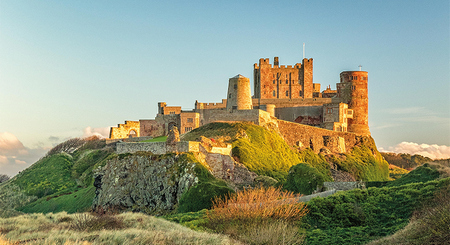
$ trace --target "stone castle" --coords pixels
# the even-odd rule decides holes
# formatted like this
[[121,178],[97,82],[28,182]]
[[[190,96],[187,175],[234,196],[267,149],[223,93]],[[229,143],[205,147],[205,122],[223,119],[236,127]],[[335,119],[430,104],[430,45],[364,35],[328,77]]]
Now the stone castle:
[[270,64],[269,59],[260,59],[258,63],[254,63],[254,96],[251,95],[250,80],[242,75],[238,75],[229,79],[227,98],[220,103],[211,103],[195,102],[195,109],[187,111],[178,106],[169,106],[164,102],[158,102],[158,115],[152,120],[126,121],[116,127],[111,127],[110,134],[110,139],[117,139],[148,136],[153,137],[167,135],[171,128],[175,126],[180,129],[181,134],[188,132],[203,125],[213,122],[227,122],[248,121],[260,125],[281,120],[317,127],[333,131],[353,133],[357,135],[366,136],[370,135],[368,123],[368,73],[364,71],[345,71],[340,73],[340,81],[336,85],[337,90],[333,90],[329,87],[320,92],[320,83],[313,83],[313,59],[303,59],[302,64],[298,63],[293,66],[279,65],[279,57],[274,57],[274,63]]

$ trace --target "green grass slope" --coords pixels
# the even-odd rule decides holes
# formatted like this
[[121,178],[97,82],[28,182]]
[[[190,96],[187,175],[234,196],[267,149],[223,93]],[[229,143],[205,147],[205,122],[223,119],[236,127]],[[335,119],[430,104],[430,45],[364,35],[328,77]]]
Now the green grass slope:
[[249,123],[211,123],[196,129],[186,134],[182,140],[198,140],[201,135],[209,138],[213,138],[217,140],[223,139],[227,142],[232,143],[232,154],[243,164],[250,170],[260,175],[264,175],[272,177],[280,181],[285,181],[288,172],[290,167],[299,163],[302,161],[299,155],[292,151],[281,136],[274,131]]
[[322,155],[314,153],[311,149],[308,148],[298,153],[293,151],[279,134],[273,130],[249,123],[211,123],[194,130],[184,135],[182,140],[197,140],[202,136],[229,143],[232,143],[233,151],[233,155],[250,170],[260,175],[264,175],[272,177],[282,182],[286,181],[287,174],[290,168],[295,165],[301,163],[306,163],[315,168],[324,175],[326,181],[332,181],[329,162],[336,164],[338,169],[351,173],[357,180],[372,181],[385,181],[389,179],[389,168],[388,164],[377,150],[373,139],[369,137],[365,138],[359,146],[353,148],[351,152],[344,154],[338,157],[327,158]]
[[[41,159],[0,187],[0,196],[10,197],[11,201],[3,203],[4,209],[10,211],[1,213],[1,217],[5,217],[20,214],[18,211],[29,213],[32,212],[53,212],[66,211],[70,213],[87,210],[91,207],[95,189],[93,186],[93,169],[104,165],[109,156],[113,153],[112,149],[105,146],[104,141],[96,138],[77,141],[77,149],[72,147],[69,143],[73,142],[73,139],[62,143],[50,151],[50,154]],[[85,143],[79,144],[80,141]]]

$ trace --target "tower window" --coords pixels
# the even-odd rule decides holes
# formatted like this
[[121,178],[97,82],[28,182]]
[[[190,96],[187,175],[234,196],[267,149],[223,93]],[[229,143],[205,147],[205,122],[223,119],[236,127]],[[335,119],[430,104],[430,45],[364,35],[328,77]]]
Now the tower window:
[[229,95],[229,98],[231,98],[231,92]]
[[234,89],[237,89],[237,84],[234,84]]
[[288,84],[288,80],[286,78],[286,84]]
[[273,89],[273,97],[275,97],[276,93],[275,89],[274,91]]
[[290,96],[289,95],[289,92],[288,91],[284,92],[286,93],[286,97]]
[[275,84],[275,80],[273,80],[273,84]]

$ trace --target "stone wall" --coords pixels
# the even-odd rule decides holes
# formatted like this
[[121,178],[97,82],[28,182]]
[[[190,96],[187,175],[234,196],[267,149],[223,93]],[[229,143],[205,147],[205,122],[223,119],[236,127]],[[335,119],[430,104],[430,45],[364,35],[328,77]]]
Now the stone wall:
[[174,152],[199,152],[199,142],[187,141],[180,141],[182,142],[177,142],[177,144],[173,146],[166,144],[166,142],[149,142],[127,143],[118,143],[116,152],[119,154],[128,153],[134,153],[139,151],[150,152],[154,154],[164,154]]
[[120,124],[119,123],[117,127],[111,127],[110,130],[110,134],[109,138],[112,139],[118,139],[127,138],[131,136],[134,137],[139,137],[140,135],[140,122],[138,121],[125,121],[125,123],[124,124]]
[[145,120],[139,120],[140,124],[140,136],[147,136],[156,137],[160,136],[165,135],[165,131],[164,124],[162,124],[156,120],[149,120],[143,119]]
[[333,190],[331,189],[339,190],[343,190],[343,191],[355,189],[366,189],[365,184],[366,183],[357,181],[358,182],[324,182],[324,188],[327,190]]
[[345,132],[338,132],[315,127],[311,126],[294,123],[282,120],[278,120],[278,124],[279,130],[285,140],[291,147],[295,147],[301,150],[310,147],[315,153],[319,153],[322,148],[329,149],[332,153],[341,153],[350,151],[353,147],[361,144],[364,136],[360,136],[353,133]]

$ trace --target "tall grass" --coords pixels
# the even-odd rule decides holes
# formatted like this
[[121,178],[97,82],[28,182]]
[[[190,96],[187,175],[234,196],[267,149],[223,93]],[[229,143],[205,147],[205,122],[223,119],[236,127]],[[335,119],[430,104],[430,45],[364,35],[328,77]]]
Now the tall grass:
[[269,187],[268,188],[260,187],[261,188],[249,189],[244,189],[243,191],[232,194],[224,198],[216,197],[213,201],[213,209],[208,214],[208,218],[211,220],[223,222],[235,220],[269,219],[267,218],[290,220],[300,220],[307,212],[306,207],[304,203],[299,203],[296,199],[297,195],[292,192],[286,191],[282,191],[281,188]]
[[303,237],[298,228],[298,224],[302,218],[307,212],[306,205],[297,201],[298,195],[273,187],[262,187],[254,189],[246,189],[242,191],[228,196],[224,198],[215,198],[213,201],[213,209],[207,212],[207,216],[208,222],[207,227],[217,232],[221,232],[249,244],[301,244],[303,241]]
[[0,239],[0,244],[44,244],[242,244],[223,235],[193,231],[180,225],[158,218],[138,213],[123,213],[119,215],[96,216],[88,213],[70,214],[63,212],[54,214],[50,213],[45,215],[41,214],[28,214],[6,219],[0,219],[0,230],[3,235]]

